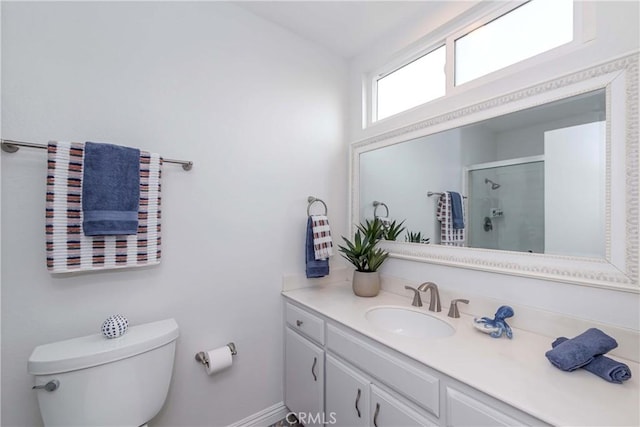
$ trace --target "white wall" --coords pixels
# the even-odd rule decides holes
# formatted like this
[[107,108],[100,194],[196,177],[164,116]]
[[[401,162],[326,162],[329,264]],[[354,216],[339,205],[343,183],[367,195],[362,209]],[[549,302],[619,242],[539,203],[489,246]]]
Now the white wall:
[[605,211],[602,207],[606,202],[605,189],[605,148],[601,141],[606,141],[606,122],[602,121],[552,130],[544,133],[545,160],[544,181],[549,184],[544,194],[544,206],[556,206],[560,208],[555,211],[545,211],[545,253],[558,254],[579,254],[583,256],[600,257],[604,256],[605,234],[603,225],[605,221]]
[[410,142],[368,152],[361,155],[360,184],[360,216],[361,222],[367,219],[372,219],[375,211],[378,216],[385,216],[387,210],[379,206],[376,212],[372,204],[375,200],[383,202],[388,206],[391,220],[404,221],[405,230],[397,240],[403,242],[408,232],[421,233],[422,238],[429,238],[432,243],[440,241],[439,222],[435,219],[438,196],[427,197],[427,192],[461,191],[460,154],[460,133],[457,129],[416,139]]
[[[344,133],[347,63],[232,4],[217,2],[41,2],[2,2],[2,138],[41,142],[51,139],[80,141],[93,140],[137,146],[173,158],[194,160],[194,170],[186,173],[177,165],[165,164],[163,174],[163,261],[158,267],[53,277],[45,269],[44,229],[45,152],[25,148],[14,154],[2,153],[2,426],[36,426],[41,424],[31,377],[26,370],[27,359],[35,345],[98,332],[104,318],[116,312],[127,316],[133,325],[174,316],[180,327],[173,381],[167,404],[153,425],[180,426],[223,426],[282,401],[282,333],[280,292],[283,274],[304,274],[304,232],[308,194],[326,200],[334,235],[346,234],[347,154]],[[234,341],[239,351],[232,369],[208,378],[194,359],[194,353]]]
[[[351,141],[357,141],[431,117],[466,106],[471,105],[611,60],[638,50],[640,43],[639,26],[639,2],[598,1],[589,3],[594,5],[595,24],[587,29],[595,30],[596,38],[576,50],[561,57],[493,79],[452,96],[448,96],[378,123],[363,130],[362,92],[363,76],[378,68],[410,47],[414,48],[420,39],[435,41],[461,23],[443,24],[426,18],[408,24],[353,59],[351,63],[349,93],[350,100],[349,137]],[[640,300],[638,294],[612,291],[483,272],[393,259],[383,266],[382,272],[412,281],[434,280],[442,287],[464,295],[479,294],[520,304],[532,306],[640,330]],[[469,11],[467,3],[451,2],[451,7],[460,11],[467,9],[468,18],[475,12]],[[426,35],[435,28],[435,35]]]

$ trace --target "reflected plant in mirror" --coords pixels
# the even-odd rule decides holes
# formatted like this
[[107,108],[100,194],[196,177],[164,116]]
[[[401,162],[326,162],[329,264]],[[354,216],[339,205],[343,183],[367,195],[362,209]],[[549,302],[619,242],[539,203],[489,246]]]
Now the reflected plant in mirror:
[[399,223],[395,220],[394,220],[384,226],[383,239],[390,241],[396,241],[402,232],[407,228],[403,226],[405,220]]
[[423,243],[427,244],[431,242],[429,238],[423,238],[421,232],[416,232],[408,231],[406,236],[405,237],[405,241],[411,243]]

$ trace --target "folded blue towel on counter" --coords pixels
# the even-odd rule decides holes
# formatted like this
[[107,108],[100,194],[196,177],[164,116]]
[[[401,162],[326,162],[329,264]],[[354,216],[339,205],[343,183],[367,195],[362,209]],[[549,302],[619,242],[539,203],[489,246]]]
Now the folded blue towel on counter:
[[[620,384],[624,381],[630,379],[632,375],[629,367],[625,364],[612,359],[603,355],[593,356],[593,360],[582,367],[584,369],[610,382]],[[552,347],[555,348],[560,344],[569,340],[567,337],[559,337],[552,343]]]
[[462,202],[462,197],[459,193],[450,191],[451,205],[452,229],[463,229],[465,228],[463,207]]
[[324,259],[316,260],[315,257],[314,243],[312,227],[312,219],[309,215],[307,223],[306,235],[305,250],[306,276],[308,278],[314,278],[323,277],[329,274],[329,262],[328,258]]
[[615,339],[609,336],[597,328],[591,328],[583,333],[573,338],[560,343],[555,347],[544,354],[553,365],[565,371],[572,371],[582,367],[593,361],[594,357],[600,355],[604,354],[617,347],[617,343]]
[[137,234],[138,224],[138,214],[140,187],[140,151],[137,149],[109,144],[86,142],[84,148],[84,160],[82,186],[83,231],[86,236],[117,235]]

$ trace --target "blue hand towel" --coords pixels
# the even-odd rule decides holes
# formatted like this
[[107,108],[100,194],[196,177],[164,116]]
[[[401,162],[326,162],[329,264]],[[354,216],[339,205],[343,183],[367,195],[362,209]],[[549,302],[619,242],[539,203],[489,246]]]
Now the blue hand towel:
[[[631,378],[631,372],[629,368],[626,364],[617,361],[603,355],[594,356],[593,361],[581,367],[584,369],[604,379],[609,382],[620,384],[625,381]],[[552,344],[553,349],[569,339],[565,337],[558,337]]]
[[306,278],[316,278],[325,276],[329,274],[329,259],[324,259],[316,260],[315,255],[313,239],[312,222],[311,216],[308,216],[305,249],[306,273]]
[[609,336],[597,328],[591,328],[583,333],[573,338],[559,344],[554,348],[546,352],[545,355],[552,364],[562,370],[567,371],[572,371],[588,364],[593,361],[595,356],[604,354],[617,347],[617,343],[615,339]]
[[109,144],[86,142],[84,149],[84,161],[82,187],[83,231],[86,236],[117,235],[137,234],[140,181],[140,151],[137,149]]
[[464,218],[462,203],[462,198],[460,194],[456,192],[449,192],[451,199],[451,205],[452,227],[454,229],[465,229]]

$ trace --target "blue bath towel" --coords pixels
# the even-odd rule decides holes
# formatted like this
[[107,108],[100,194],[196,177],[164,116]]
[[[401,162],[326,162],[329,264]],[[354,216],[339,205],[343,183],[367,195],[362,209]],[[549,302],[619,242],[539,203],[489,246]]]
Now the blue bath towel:
[[462,196],[458,193],[449,191],[451,199],[451,205],[452,227],[454,229],[465,229],[464,216],[462,202]]
[[140,151],[136,149],[109,144],[86,142],[84,149],[84,162],[82,184],[83,231],[86,236],[117,235],[137,234],[138,224],[138,214],[140,187]]
[[316,278],[323,277],[329,274],[329,260],[327,259],[316,260],[313,241],[312,219],[309,215],[307,223],[306,235],[305,250],[306,274],[306,278]]
[[[609,382],[620,384],[625,381],[631,378],[631,372],[629,367],[625,364],[612,359],[603,355],[593,356],[593,360],[582,367],[584,369],[604,379]],[[558,337],[552,344],[553,349],[569,339],[565,337]]]
[[597,328],[591,328],[583,333],[573,338],[559,344],[544,354],[553,365],[565,371],[572,371],[582,367],[592,362],[595,356],[604,354],[617,347],[617,343],[615,339],[609,336]]

